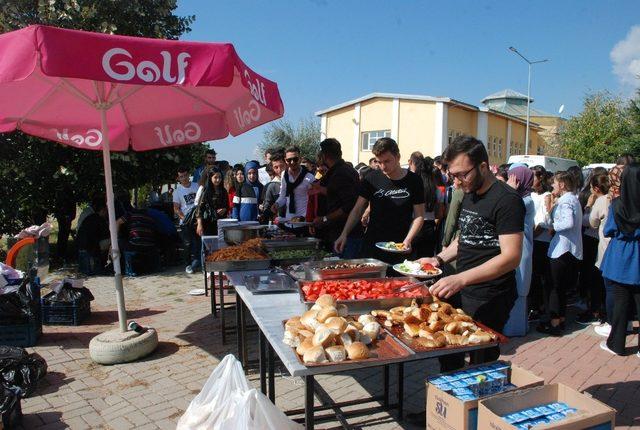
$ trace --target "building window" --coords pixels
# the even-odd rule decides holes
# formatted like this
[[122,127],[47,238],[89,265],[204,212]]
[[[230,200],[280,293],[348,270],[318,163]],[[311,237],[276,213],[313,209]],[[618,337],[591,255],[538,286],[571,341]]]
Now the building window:
[[449,129],[448,132],[448,144],[451,144],[453,140],[454,136],[454,134],[453,130]]
[[363,151],[371,151],[375,143],[379,138],[392,136],[390,130],[378,130],[374,131],[363,132],[361,136],[361,147]]

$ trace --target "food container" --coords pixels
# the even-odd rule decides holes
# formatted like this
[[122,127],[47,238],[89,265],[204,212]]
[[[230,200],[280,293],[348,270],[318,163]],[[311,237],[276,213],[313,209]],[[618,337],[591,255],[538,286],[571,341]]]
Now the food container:
[[[328,261],[320,261],[303,263],[306,280],[322,280],[345,279],[370,278],[384,278],[387,270],[388,264],[376,259],[369,258],[365,259],[359,259]],[[361,267],[344,267],[338,268],[334,266],[348,266],[350,265],[354,266],[361,265]]]
[[[408,297],[401,297],[374,299],[350,300],[338,300],[337,303],[347,305],[350,313],[359,314],[369,313],[370,311],[382,309],[386,310],[398,306],[410,306],[412,301],[415,299],[420,303],[431,303],[432,299],[426,287],[423,296],[418,298]],[[299,281],[298,286],[301,302],[305,305],[306,309],[310,309],[316,303],[312,301],[305,301],[304,293],[302,287],[307,283],[316,281]],[[419,282],[417,279],[410,277],[391,278],[395,280],[407,281],[407,284]],[[349,279],[345,280],[355,282],[362,279]],[[381,283],[385,279],[380,279]]]
[[274,250],[285,250],[308,249],[319,249],[321,242],[318,238],[292,238],[291,239],[279,240],[263,240],[263,246],[267,251]]
[[288,275],[284,273],[268,273],[270,274],[258,275],[248,275],[244,277],[246,288],[253,294],[291,293],[297,290],[296,282]]
[[261,236],[264,232],[267,226],[261,225],[250,225],[248,226],[228,226],[223,229],[224,240],[227,244],[232,245],[238,245],[243,243],[247,241]]
[[261,260],[239,260],[217,261],[205,261],[205,270],[208,272],[223,272],[246,271],[264,270],[269,268],[271,263],[269,259],[265,259]]
[[326,255],[322,250],[312,249],[269,249],[268,253],[274,265],[274,266],[283,267],[299,264],[322,259]]

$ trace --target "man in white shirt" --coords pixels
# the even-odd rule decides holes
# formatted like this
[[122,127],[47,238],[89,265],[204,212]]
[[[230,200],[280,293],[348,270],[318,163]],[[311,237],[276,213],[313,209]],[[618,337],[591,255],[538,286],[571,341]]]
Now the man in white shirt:
[[266,166],[271,163],[271,158],[275,151],[274,149],[268,148],[264,153],[265,165],[264,165],[258,169],[258,179],[263,185],[267,185],[271,180],[270,175],[267,173]]
[[184,167],[178,168],[178,184],[173,194],[174,211],[178,214],[182,228],[182,237],[184,244],[184,258],[187,265],[185,271],[190,274],[198,270],[201,264],[200,257],[200,238],[195,232],[194,226],[189,223],[185,225],[183,223],[184,219],[191,211],[195,210],[196,196],[198,189],[198,184],[190,181],[188,170]]
[[311,185],[315,181],[315,177],[310,173],[301,164],[300,150],[296,145],[285,149],[285,160],[287,167],[282,176],[280,192],[279,196],[272,208],[272,213],[278,213],[279,208],[286,207],[286,213],[284,218],[278,217],[278,221],[285,221],[290,220],[295,217],[300,217],[304,219],[306,216],[308,200],[308,192]]

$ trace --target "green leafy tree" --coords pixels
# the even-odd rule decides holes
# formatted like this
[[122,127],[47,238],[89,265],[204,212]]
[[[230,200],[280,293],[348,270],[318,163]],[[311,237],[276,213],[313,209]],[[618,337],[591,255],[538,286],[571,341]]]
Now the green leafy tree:
[[280,120],[270,124],[264,133],[262,142],[258,146],[263,153],[268,149],[283,149],[289,146],[295,145],[300,147],[302,156],[315,160],[320,149],[319,145],[320,141],[320,126],[318,121],[313,118],[305,118],[300,120],[297,126],[285,119]]
[[[632,108],[620,98],[613,96],[605,91],[593,94],[587,95],[584,101],[582,112],[568,120],[559,134],[560,148],[563,156],[574,159],[582,165],[600,162],[610,163],[615,161],[616,157],[623,153],[638,153],[638,139],[634,142],[633,137],[634,125]],[[640,133],[640,116],[637,120],[637,133]],[[636,99],[634,106],[637,114],[638,104]]]
[[[93,194],[104,192],[104,180],[101,153],[76,149],[26,135],[20,132],[0,134],[0,177],[4,178],[0,192],[0,232],[11,233],[29,224],[42,222],[48,214],[52,214],[71,199],[73,204],[89,201]],[[190,24],[195,20],[194,16],[178,16],[174,14],[177,4],[175,0],[3,0],[0,4],[0,32],[12,31],[34,24],[39,24],[106,33],[169,39],[177,39],[183,34],[190,31]],[[178,164],[193,167],[201,162],[206,147],[202,145],[193,145],[171,149],[112,154],[112,164],[115,189],[127,190],[149,184],[156,185],[171,182],[175,179]]]

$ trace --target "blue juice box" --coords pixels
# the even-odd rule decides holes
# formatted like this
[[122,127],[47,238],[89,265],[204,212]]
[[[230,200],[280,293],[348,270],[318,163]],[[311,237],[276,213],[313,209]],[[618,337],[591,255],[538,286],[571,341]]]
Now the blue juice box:
[[546,405],[555,411],[558,412],[565,410],[569,408],[565,403],[560,402],[557,402]]
[[464,395],[457,398],[462,401],[467,401],[478,400],[478,397],[474,395]]
[[443,391],[447,392],[451,392],[453,389],[453,388],[450,384],[444,383],[442,384],[434,384],[437,388]]
[[543,416],[540,412],[535,409],[537,408],[529,408],[531,409],[527,409],[520,412],[525,415],[530,419],[536,419],[541,417],[542,416]]
[[455,380],[457,381],[453,381],[449,384],[454,388],[467,388],[467,384],[459,380]]
[[568,407],[570,408],[568,408],[563,410],[560,413],[564,414],[566,416],[573,414],[575,414],[577,411],[577,409]]
[[553,413],[546,416],[546,417],[549,421],[550,422],[560,421],[565,419],[565,416],[561,413]]
[[465,388],[454,388],[452,392],[454,396],[455,396],[459,398],[461,396],[470,396],[474,394],[471,389]]
[[544,405],[536,408],[535,409],[539,411],[542,415],[546,416],[554,413],[555,411],[549,407]]

